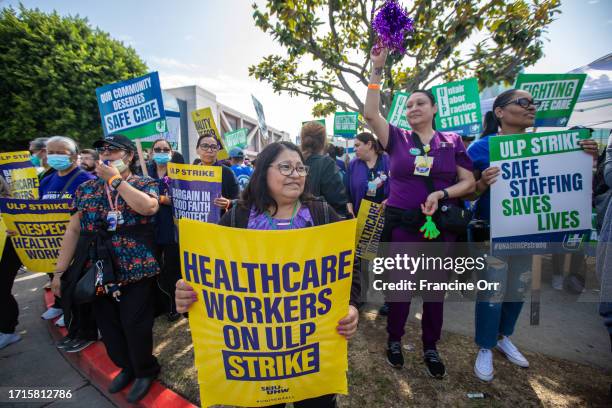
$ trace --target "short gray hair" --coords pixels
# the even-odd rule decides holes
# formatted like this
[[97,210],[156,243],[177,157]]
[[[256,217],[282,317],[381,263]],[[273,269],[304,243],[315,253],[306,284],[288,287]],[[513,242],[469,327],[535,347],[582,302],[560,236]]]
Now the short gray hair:
[[55,143],[59,142],[65,144],[68,148],[69,151],[73,154],[77,154],[78,152],[78,146],[76,142],[72,139],[68,137],[64,136],[53,136],[47,140],[47,145],[50,143]]

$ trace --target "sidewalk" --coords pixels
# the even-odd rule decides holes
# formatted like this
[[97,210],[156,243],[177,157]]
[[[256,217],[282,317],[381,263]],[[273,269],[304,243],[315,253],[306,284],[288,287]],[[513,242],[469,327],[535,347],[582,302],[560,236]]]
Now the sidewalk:
[[[57,350],[49,333],[48,323],[39,317],[44,310],[42,304],[44,285],[48,280],[47,275],[20,272],[15,281],[13,292],[19,305],[20,315],[17,331],[22,337],[21,341],[0,350],[0,407],[69,407],[110,408],[115,406],[85,378],[79,374]],[[11,402],[8,398],[8,389],[42,389],[52,389],[71,390],[73,397],[69,400],[51,399],[34,402]]]

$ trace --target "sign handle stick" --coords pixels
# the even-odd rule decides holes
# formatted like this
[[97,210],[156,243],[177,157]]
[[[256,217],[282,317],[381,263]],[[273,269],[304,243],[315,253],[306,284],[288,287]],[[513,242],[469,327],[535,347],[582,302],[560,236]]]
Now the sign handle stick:
[[540,319],[540,303],[542,263],[542,255],[535,255],[532,259],[532,277],[531,300],[530,321],[530,325],[535,326],[539,325]]
[[144,176],[148,176],[148,173],[146,165],[144,158],[143,150],[142,146],[141,141],[140,139],[136,139],[135,142],[139,159],[139,162]]

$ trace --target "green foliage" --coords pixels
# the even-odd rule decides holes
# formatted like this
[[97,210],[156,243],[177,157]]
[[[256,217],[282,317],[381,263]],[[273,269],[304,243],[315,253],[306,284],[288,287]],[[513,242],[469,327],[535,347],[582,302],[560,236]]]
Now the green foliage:
[[83,148],[90,147],[93,141],[103,136],[95,92],[96,88],[105,84],[127,79],[146,73],[147,67],[132,48],[112,38],[106,33],[90,26],[87,20],[79,17],[61,17],[56,13],[46,14],[36,9],[29,10],[20,5],[19,10],[5,8],[0,11],[0,137],[3,151],[27,149],[28,141],[39,136],[64,135],[76,139]]
[[[452,81],[474,76],[478,78],[481,89],[501,81],[512,82],[521,68],[532,65],[542,57],[543,38],[546,28],[560,11],[560,0],[413,0],[409,15],[415,19],[415,32],[408,40],[408,53],[402,58],[392,57],[387,60],[384,89],[381,95],[381,110],[386,116],[395,90],[410,91],[421,88],[428,88],[437,83]],[[320,116],[340,109],[363,112],[363,90],[368,83],[370,63],[369,52],[376,40],[370,22],[383,1],[353,0],[267,0],[265,7],[253,6],[255,24],[263,31],[269,34],[286,49],[287,56],[269,55],[257,65],[249,67],[249,75],[271,84],[275,91],[306,95],[316,103],[312,115]],[[307,56],[320,65],[320,69],[301,70]]]

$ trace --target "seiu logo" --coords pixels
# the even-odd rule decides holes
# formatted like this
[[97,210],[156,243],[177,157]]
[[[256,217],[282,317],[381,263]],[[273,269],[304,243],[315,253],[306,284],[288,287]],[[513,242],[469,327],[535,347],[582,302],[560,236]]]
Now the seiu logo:
[[281,386],[275,385],[273,386],[267,386],[261,387],[261,390],[265,392],[269,395],[289,392],[289,388],[282,388]]

